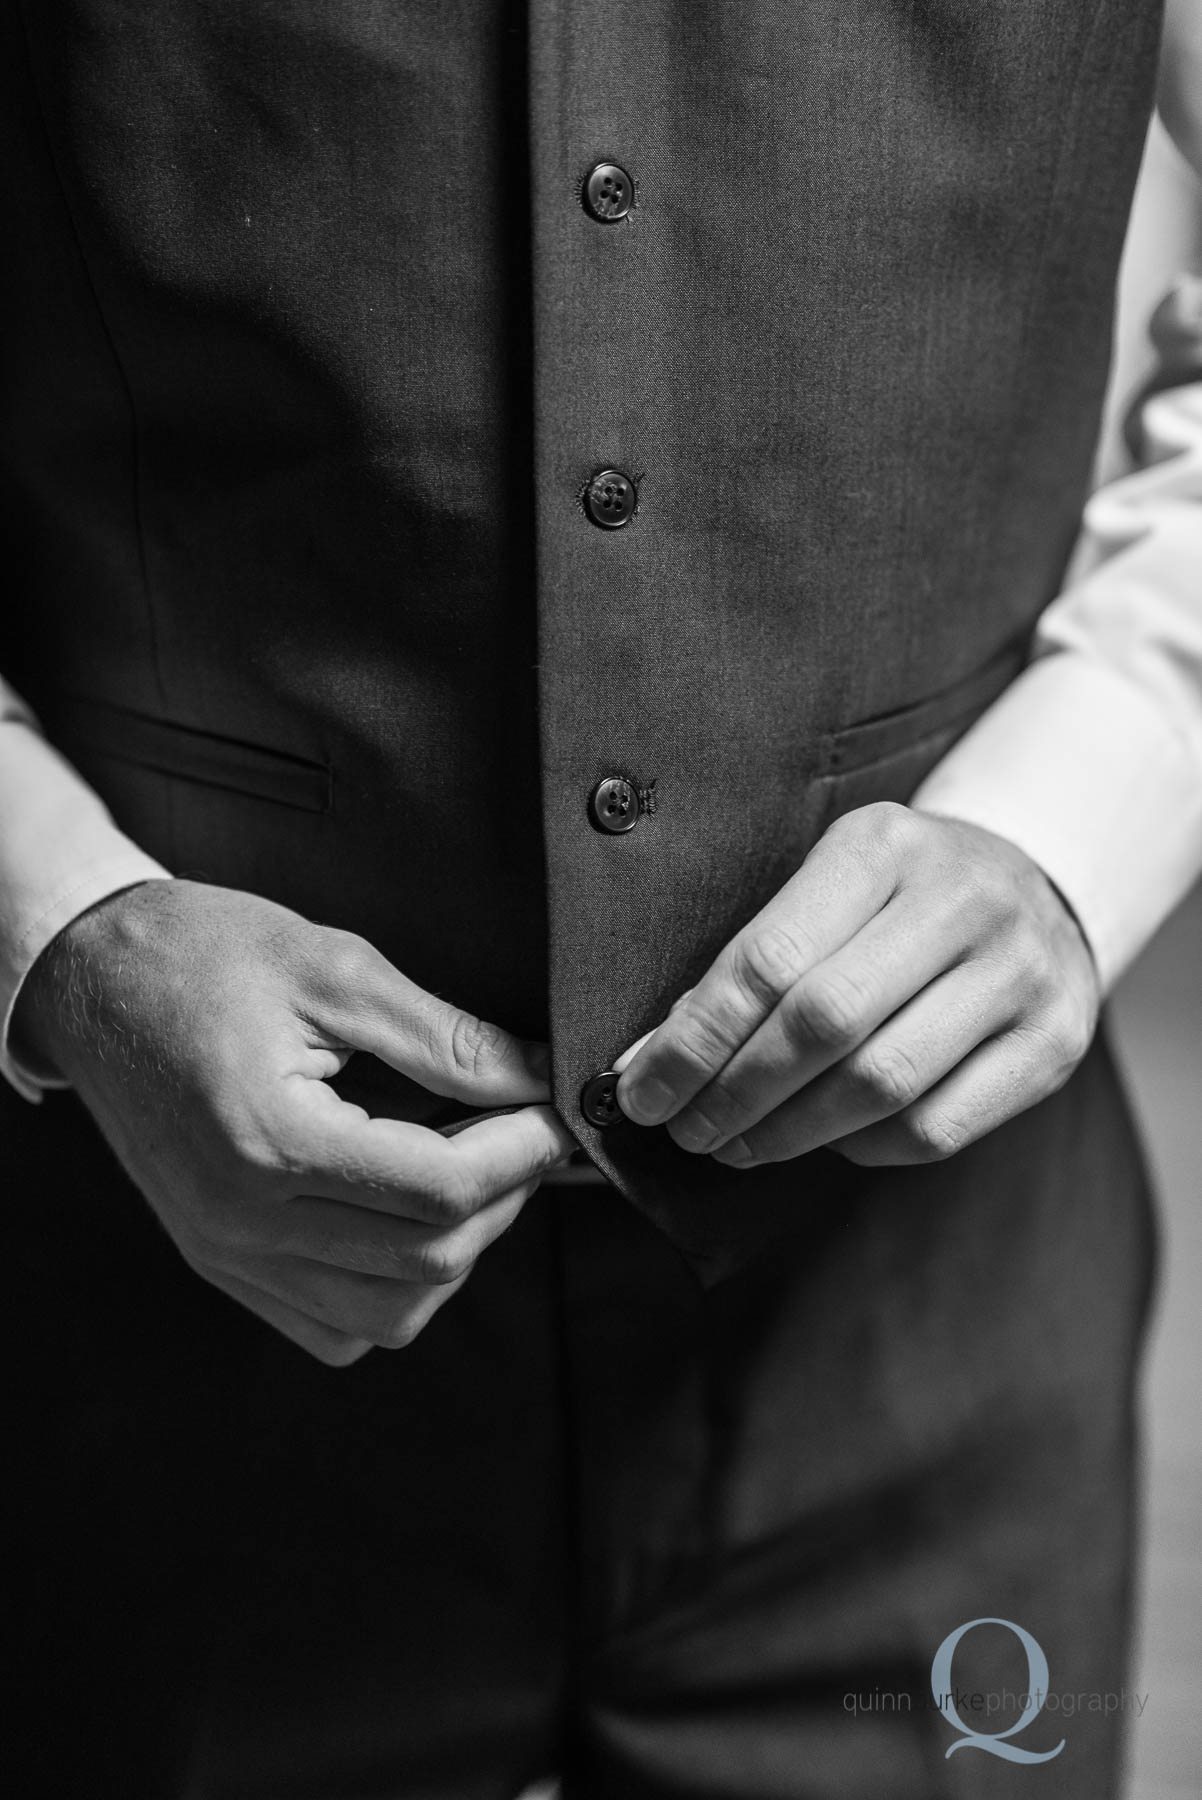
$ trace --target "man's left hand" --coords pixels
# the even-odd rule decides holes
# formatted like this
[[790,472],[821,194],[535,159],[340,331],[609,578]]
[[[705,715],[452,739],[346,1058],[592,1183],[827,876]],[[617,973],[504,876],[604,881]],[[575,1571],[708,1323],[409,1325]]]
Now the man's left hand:
[[1059,1088],[1083,1058],[1096,1026],[1100,995],[1092,955],[1071,913],[1041,869],[1010,841],[974,825],[882,801],[835,821],[781,892],[738,933],[659,1027],[619,1059],[618,1103],[637,1124],[665,1123],[676,1144],[735,1168],[790,1159],[824,1144],[862,1165],[924,1163],[947,1157]]

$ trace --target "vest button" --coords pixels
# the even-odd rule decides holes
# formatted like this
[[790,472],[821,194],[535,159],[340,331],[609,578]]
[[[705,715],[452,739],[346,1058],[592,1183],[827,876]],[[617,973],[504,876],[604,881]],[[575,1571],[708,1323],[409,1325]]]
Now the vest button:
[[620,1075],[614,1071],[605,1071],[590,1078],[583,1086],[580,1097],[580,1110],[587,1122],[603,1130],[621,1120],[623,1116],[616,1099],[616,1091]]
[[606,529],[615,529],[623,526],[630,520],[635,508],[635,491],[633,481],[622,472],[614,469],[605,469],[594,476],[586,489],[584,500],[585,510],[594,524]]
[[599,782],[589,797],[589,814],[594,824],[600,829],[611,834],[621,834],[633,829],[639,819],[639,805],[636,790],[630,782],[620,777],[608,777]]
[[602,162],[595,166],[586,179],[583,197],[586,210],[595,221],[602,223],[614,223],[626,217],[633,202],[633,184],[627,172],[617,164]]

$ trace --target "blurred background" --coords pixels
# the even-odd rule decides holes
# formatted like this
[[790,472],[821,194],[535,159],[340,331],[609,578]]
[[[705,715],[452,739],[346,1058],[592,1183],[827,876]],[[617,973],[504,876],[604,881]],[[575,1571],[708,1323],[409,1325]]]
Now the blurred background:
[[[1202,1391],[1202,892],[1200,885],[1117,988],[1112,1009],[1112,1032],[1139,1114],[1160,1197],[1162,1237],[1161,1286],[1145,1373],[1145,1531],[1139,1630],[1133,1687],[1149,1696],[1145,1713],[1134,1722],[1127,1787],[1132,1800],[1197,1800],[1202,1786]],[[1202,189],[1158,123],[1150,133],[1124,260],[1110,396],[1099,453],[1099,479],[1110,479],[1128,465],[1120,430],[1123,412],[1153,362],[1145,333],[1149,314],[1179,271],[1202,273]],[[1197,572],[1202,605],[1202,565]]]

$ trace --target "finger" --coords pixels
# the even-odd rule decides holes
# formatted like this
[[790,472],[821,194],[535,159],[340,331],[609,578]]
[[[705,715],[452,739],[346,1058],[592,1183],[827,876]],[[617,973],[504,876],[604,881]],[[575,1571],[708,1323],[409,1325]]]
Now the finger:
[[549,1051],[545,1043],[525,1040],[438,997],[415,984],[369,944],[350,934],[330,931],[321,936],[321,966],[317,973],[321,1026],[350,1047],[370,1052],[434,1093],[485,1106],[535,1103],[549,1100]]
[[293,1195],[306,1194],[444,1227],[458,1223],[505,1195],[546,1173],[575,1150],[575,1141],[551,1106],[532,1106],[474,1123],[450,1138],[421,1125],[385,1118],[368,1119],[359,1109],[342,1102],[326,1085],[309,1081],[296,1109],[295,1135],[287,1178]]
[[[659,1027],[655,1027],[640,1037],[613,1062],[613,1069],[620,1074],[629,1064],[638,1052],[651,1038]],[[669,1016],[683,1004],[694,990],[690,987],[674,1000],[669,1011]]]
[[981,1043],[1013,1022],[1015,1013],[1014,997],[1004,985],[975,963],[954,970],[934,981],[845,1057],[713,1152],[719,1163],[738,1168],[790,1159],[904,1111],[965,1059]]
[[896,885],[890,858],[875,852],[870,837],[831,830],[814,848],[800,870],[759,914],[730,941],[682,1005],[674,1011],[626,1067],[617,1088],[618,1105],[637,1123],[654,1124],[667,1120],[712,1080],[800,978],[847,943],[889,900]]
[[272,1242],[274,1250],[361,1274],[433,1284],[448,1283],[467,1271],[483,1251],[512,1225],[538,1183],[532,1181],[495,1201],[452,1229],[392,1217],[357,1206],[310,1196],[299,1196],[287,1204]]
[[365,1275],[294,1257],[256,1257],[247,1261],[243,1278],[287,1308],[328,1329],[378,1347],[396,1349],[410,1344],[444,1303],[465,1283],[470,1268],[453,1280],[437,1286]]
[[882,1166],[922,1164],[945,1160],[1060,1088],[1080,1059],[1088,1042],[1067,1050],[1057,1035],[1023,1026],[1011,1030],[984,1043],[945,1078],[897,1115],[833,1142],[831,1148],[861,1166]]
[[[613,1067],[615,1072],[622,1073],[638,1053],[650,1040],[661,1027],[656,1026],[638,1038],[630,1047],[614,1060]],[[674,1005],[678,1006],[681,1002],[677,1001]]]
[[231,1273],[206,1266],[196,1270],[209,1282],[300,1347],[331,1367],[345,1367],[358,1360],[373,1347],[370,1341],[350,1336],[306,1314],[246,1280]]
[[[849,943],[813,968],[789,989],[766,1019],[717,1074],[668,1125],[669,1134],[683,1149],[709,1153],[782,1108],[791,1096],[846,1059],[887,1020],[939,977],[963,950],[963,933],[951,908],[933,904],[929,895],[903,892],[875,915]],[[931,1006],[946,1009],[949,997],[944,992]]]

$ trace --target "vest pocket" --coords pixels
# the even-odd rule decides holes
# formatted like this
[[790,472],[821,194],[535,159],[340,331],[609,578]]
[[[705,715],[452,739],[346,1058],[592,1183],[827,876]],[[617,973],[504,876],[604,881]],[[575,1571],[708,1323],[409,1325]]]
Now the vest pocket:
[[1027,646],[1009,645],[976,670],[933,695],[899,709],[826,733],[819,741],[816,775],[827,776],[855,770],[918,746],[925,739],[957,727],[962,731],[993,702],[1015,678],[1026,662]]
[[188,781],[312,812],[329,812],[333,798],[333,770],[329,764],[146,715],[101,702],[73,698],[56,701],[43,715],[49,737],[63,752],[85,766],[98,756]]
[[818,744],[814,779],[815,838],[842,814],[883,799],[905,803],[928,773],[1020,672],[1027,659],[1027,644],[1009,646],[967,676],[915,704],[824,734]]

